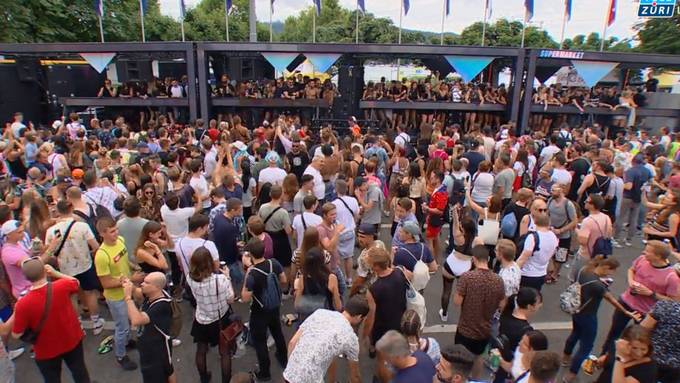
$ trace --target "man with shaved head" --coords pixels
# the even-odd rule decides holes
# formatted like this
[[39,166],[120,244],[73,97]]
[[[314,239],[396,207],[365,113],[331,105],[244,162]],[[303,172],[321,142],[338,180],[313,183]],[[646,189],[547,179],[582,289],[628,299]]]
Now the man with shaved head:
[[[146,275],[139,288],[134,286],[128,278],[123,282],[124,296],[131,325],[139,327],[137,344],[140,356],[140,366],[144,383],[153,382],[175,382],[171,351],[172,347],[170,332],[172,317],[171,298],[164,290],[166,283],[166,276],[160,272],[153,272]],[[136,307],[135,300],[143,301],[141,308]]]

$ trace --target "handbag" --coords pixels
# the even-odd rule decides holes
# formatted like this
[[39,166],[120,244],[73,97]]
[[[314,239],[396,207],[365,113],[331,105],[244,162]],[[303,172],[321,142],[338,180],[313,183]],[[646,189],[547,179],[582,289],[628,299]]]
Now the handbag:
[[485,215],[483,223],[478,228],[478,235],[483,241],[484,245],[495,245],[498,240],[500,232],[500,222],[496,220],[488,220],[488,211],[489,210],[485,209]]
[[23,342],[31,344],[35,344],[39,335],[43,328],[45,323],[51,306],[52,296],[52,287],[51,282],[47,282],[47,292],[45,305],[44,310],[37,326],[35,329],[27,328],[21,336],[20,338]]
[[405,275],[404,276],[407,284],[406,295],[406,310],[411,309],[415,311],[419,316],[421,320],[421,329],[424,328],[426,322],[427,316],[427,310],[425,300],[423,296],[417,291]]
[[245,326],[239,316],[233,315],[233,311],[230,306],[227,316],[229,323],[227,326],[223,327],[222,318],[219,308],[219,290],[216,276],[215,280],[216,292],[218,303],[218,311],[220,331],[219,334],[219,349],[220,355],[224,355],[228,353],[233,353],[235,349],[237,337],[241,334]]

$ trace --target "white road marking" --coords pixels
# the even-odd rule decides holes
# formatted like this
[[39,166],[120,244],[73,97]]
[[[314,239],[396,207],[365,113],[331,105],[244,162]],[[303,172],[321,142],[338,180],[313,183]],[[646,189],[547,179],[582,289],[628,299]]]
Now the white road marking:
[[[547,322],[531,323],[532,327],[537,330],[548,331],[557,331],[572,330],[572,322],[568,321],[563,322]],[[451,324],[441,324],[437,325],[427,326],[423,329],[423,333],[428,333],[432,334],[441,333],[455,333],[457,325]]]

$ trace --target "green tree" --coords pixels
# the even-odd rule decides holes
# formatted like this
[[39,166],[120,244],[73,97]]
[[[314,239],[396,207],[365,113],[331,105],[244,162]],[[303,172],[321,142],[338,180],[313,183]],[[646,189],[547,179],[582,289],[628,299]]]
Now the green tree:
[[637,38],[639,45],[636,50],[642,52],[649,53],[680,54],[680,14],[676,13],[672,18],[652,18],[643,23],[637,24],[634,29],[637,31]]
[[[485,46],[521,46],[522,23],[517,21],[510,21],[506,19],[500,19],[494,24],[487,23],[485,37]],[[556,48],[557,44],[546,32],[532,26],[527,26],[525,33],[525,47],[532,48]],[[480,45],[482,40],[483,26],[483,22],[477,22],[464,29],[460,35],[456,36],[453,40],[455,45]]]
[[[594,51],[600,51],[600,46],[602,41],[599,34],[592,32],[588,36],[582,35],[576,35],[571,39],[567,38],[563,43],[563,48],[571,50]],[[616,37],[611,36],[604,42],[604,51],[628,52],[633,50],[629,40],[620,40]]]

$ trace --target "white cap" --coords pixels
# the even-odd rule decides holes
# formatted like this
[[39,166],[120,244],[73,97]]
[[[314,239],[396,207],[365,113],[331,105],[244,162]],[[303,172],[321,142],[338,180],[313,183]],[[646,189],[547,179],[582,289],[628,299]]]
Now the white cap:
[[56,130],[60,128],[62,125],[62,121],[60,120],[55,120],[52,125],[52,128]]
[[19,221],[15,220],[9,220],[3,224],[0,230],[0,231],[3,236],[7,236],[7,235],[12,233],[20,228],[21,224]]
[[236,148],[240,151],[242,151],[247,150],[247,146],[241,141],[234,141],[236,142],[232,143],[232,146]]

